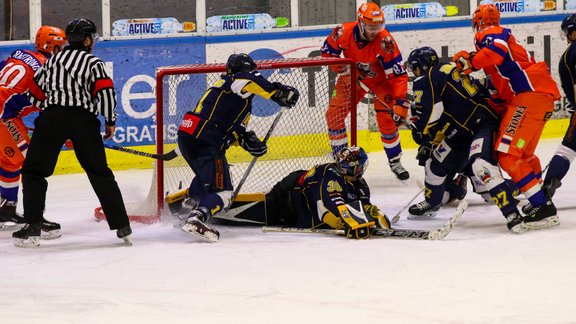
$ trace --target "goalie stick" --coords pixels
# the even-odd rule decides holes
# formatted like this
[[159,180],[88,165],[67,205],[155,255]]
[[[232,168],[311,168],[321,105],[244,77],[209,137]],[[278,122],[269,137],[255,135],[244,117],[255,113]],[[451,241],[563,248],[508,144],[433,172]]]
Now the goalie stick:
[[[453,214],[447,222],[440,228],[429,230],[394,229],[376,229],[372,234],[371,238],[398,238],[407,239],[430,240],[440,240],[446,237],[451,231],[455,224],[461,217],[468,206],[468,202],[466,200],[462,200]],[[263,227],[262,231],[266,233],[271,232],[305,233],[316,233],[336,235],[344,235],[346,231],[335,229],[308,229],[279,227]]]
[[179,156],[179,151],[177,148],[168,152],[169,153],[161,154],[154,154],[135,150],[105,143],[104,146],[106,148],[115,150],[127,153],[138,155],[155,159],[160,160],[169,161]]

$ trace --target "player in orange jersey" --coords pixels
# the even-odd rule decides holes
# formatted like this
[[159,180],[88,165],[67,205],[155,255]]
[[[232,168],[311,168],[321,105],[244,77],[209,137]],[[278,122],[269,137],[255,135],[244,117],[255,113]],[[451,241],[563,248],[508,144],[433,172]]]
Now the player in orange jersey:
[[[5,60],[0,63],[0,197],[0,228],[7,226],[7,223],[23,223],[22,217],[16,213],[20,173],[26,154],[29,142],[28,131],[21,118],[37,110],[29,101],[25,94],[33,82],[34,74],[46,61],[52,55],[60,51],[66,43],[65,31],[57,27],[49,26],[42,26],[37,32],[35,40],[36,51],[25,50],[21,49],[15,51]],[[60,225],[44,220],[42,224],[42,237],[47,238],[54,238],[59,235]]]
[[[389,31],[385,29],[384,12],[374,3],[368,3],[360,6],[357,15],[359,19],[355,22],[346,22],[337,26],[325,41],[321,51],[323,57],[338,57],[342,55],[353,60],[356,64],[361,80],[378,98],[387,103],[387,108],[376,99],[374,105],[381,138],[391,169],[400,180],[405,180],[409,178],[409,174],[400,163],[401,149],[398,129],[398,125],[406,118],[409,106],[404,99],[406,95],[408,77],[401,63],[402,57],[397,44]],[[329,131],[329,136],[334,156],[343,148],[348,145],[345,122],[346,118],[350,112],[344,89],[349,88],[351,82],[357,83],[344,71],[336,71],[340,73],[326,115]],[[357,94],[356,106],[367,92],[355,83]]]
[[475,32],[475,45],[477,52],[462,51],[456,54],[453,59],[459,69],[466,73],[482,69],[497,92],[503,108],[498,137],[494,145],[499,154],[499,164],[511,177],[534,207],[525,217],[524,222],[527,229],[537,229],[550,227],[560,224],[556,209],[550,198],[541,188],[542,169],[539,159],[534,153],[545,124],[552,114],[555,100],[560,98],[559,90],[556,83],[551,77],[548,66],[543,62],[537,62],[512,34],[510,29],[500,26],[500,12],[494,4],[479,5],[473,15],[473,28]]

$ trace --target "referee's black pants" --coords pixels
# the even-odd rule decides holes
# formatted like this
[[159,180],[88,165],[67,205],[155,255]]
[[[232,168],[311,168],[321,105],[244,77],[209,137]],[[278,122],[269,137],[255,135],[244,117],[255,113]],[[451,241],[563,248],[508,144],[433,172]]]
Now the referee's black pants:
[[53,174],[61,149],[67,139],[71,140],[74,146],[74,151],[80,164],[85,171],[105,213],[110,229],[117,229],[130,225],[121,193],[112,171],[108,167],[102,138],[100,133],[101,123],[97,117],[83,108],[52,106],[44,110],[35,121],[35,127],[24,164],[21,172],[22,178],[24,217],[27,223],[41,223],[45,207],[46,193],[48,184],[46,178]]

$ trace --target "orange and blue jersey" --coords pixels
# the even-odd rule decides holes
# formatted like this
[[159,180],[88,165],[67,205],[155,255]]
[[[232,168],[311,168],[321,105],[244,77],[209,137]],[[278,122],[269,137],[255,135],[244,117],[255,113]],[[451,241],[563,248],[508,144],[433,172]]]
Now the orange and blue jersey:
[[368,72],[369,78],[365,78],[364,81],[368,87],[375,85],[384,80],[402,76],[407,85],[407,75],[402,63],[402,56],[396,42],[388,30],[382,29],[374,40],[370,42],[361,38],[358,22],[348,22],[337,26],[325,41],[321,51],[324,57],[343,57],[352,59],[358,65],[362,64]]
[[556,100],[560,98],[559,91],[555,81],[551,77],[548,66],[543,62],[537,62],[523,46],[517,42],[516,38],[512,35],[511,30],[500,26],[489,26],[476,33],[475,38],[475,44],[477,52],[472,61],[473,64],[476,69],[484,69],[484,72],[491,77],[491,82],[498,92],[500,97],[508,103],[517,94],[527,92],[534,92],[545,93],[553,95]]
[[24,50],[15,50],[3,63],[0,72],[0,113],[3,118],[12,118],[18,116],[22,109],[31,105],[25,94],[33,83],[33,78],[35,73],[45,62],[48,59],[41,53]]

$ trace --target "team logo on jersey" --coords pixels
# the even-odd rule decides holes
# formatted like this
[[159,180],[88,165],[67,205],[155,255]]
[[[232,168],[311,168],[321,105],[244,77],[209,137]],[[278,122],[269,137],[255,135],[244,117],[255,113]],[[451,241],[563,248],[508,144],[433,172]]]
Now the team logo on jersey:
[[526,106],[516,106],[516,108],[513,116],[511,120],[506,128],[505,132],[513,136],[515,135],[519,124],[521,123],[524,118],[524,114],[526,110]]
[[384,51],[388,53],[393,53],[395,48],[395,43],[393,39],[389,36],[387,36],[383,38],[381,42],[381,46]]
[[331,35],[332,39],[335,41],[336,41],[342,36],[344,32],[344,28],[342,25],[338,25],[333,31]]
[[375,71],[374,72],[370,63],[357,62],[357,68],[361,73],[363,77],[372,78],[373,78],[376,76],[376,72]]

